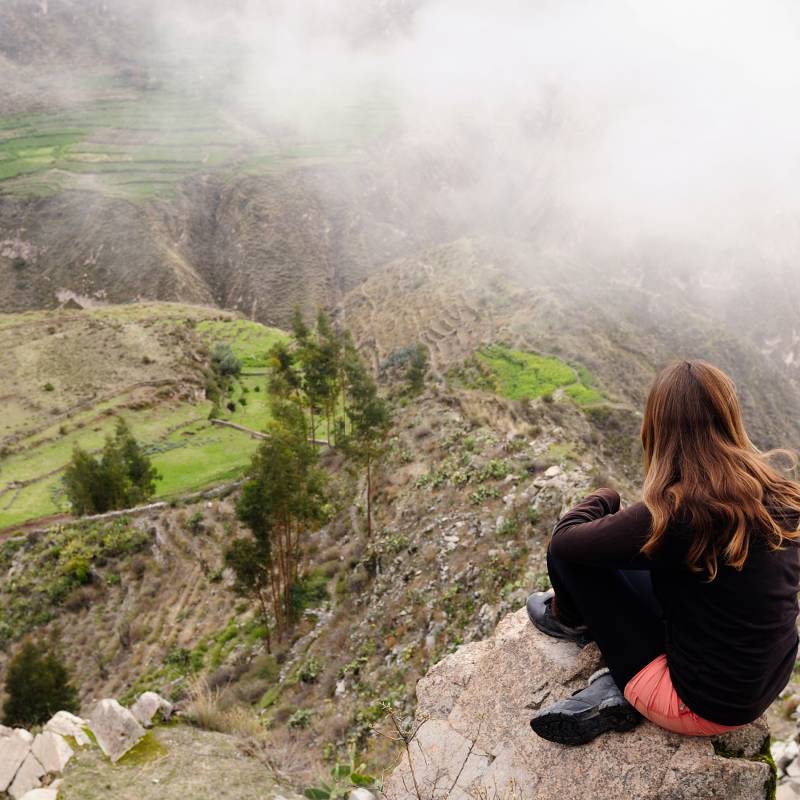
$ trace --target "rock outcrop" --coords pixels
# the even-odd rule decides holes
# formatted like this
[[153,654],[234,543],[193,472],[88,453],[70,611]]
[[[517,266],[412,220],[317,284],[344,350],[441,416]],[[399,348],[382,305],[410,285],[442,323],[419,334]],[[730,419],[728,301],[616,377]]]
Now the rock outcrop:
[[533,628],[524,609],[505,617],[490,640],[467,644],[434,666],[417,685],[418,704],[415,735],[401,761],[384,786],[388,800],[455,800],[478,797],[512,800],[617,800],[621,798],[656,800],[756,800],[767,797],[775,774],[761,756],[769,741],[767,725],[760,721],[719,739],[681,737],[644,722],[631,733],[605,735],[580,748],[566,748],[535,736],[528,723],[535,710],[582,688],[588,676],[600,665],[600,654],[594,644],[580,651],[575,645],[546,637]]
[[[74,753],[72,748],[62,735],[46,730],[34,736],[24,729],[13,729],[2,727],[0,731],[0,795],[5,796],[4,791],[15,800],[45,800],[56,797],[58,782],[55,777],[60,774]],[[50,782],[48,787],[42,787],[42,782],[47,776]],[[72,718],[81,721],[76,716]]]
[[168,701],[155,692],[147,691],[142,694],[131,707],[130,711],[139,723],[146,728],[151,727],[154,721],[169,721],[173,713],[173,705]]
[[102,750],[113,762],[117,761],[137,744],[145,734],[145,730],[130,711],[113,699],[105,699],[98,702],[92,713],[90,721],[90,728]]

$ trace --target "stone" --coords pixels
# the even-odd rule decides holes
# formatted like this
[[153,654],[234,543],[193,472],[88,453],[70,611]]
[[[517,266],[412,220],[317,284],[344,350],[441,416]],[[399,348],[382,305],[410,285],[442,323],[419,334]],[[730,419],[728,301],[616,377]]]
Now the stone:
[[27,731],[15,730],[9,736],[4,736],[0,745],[0,793],[6,791],[11,784],[30,751],[31,743],[30,739],[23,735]]
[[549,479],[558,476],[563,473],[561,467],[557,465],[553,465],[546,469],[544,473],[544,477]]
[[145,734],[145,731],[130,711],[122,706],[115,699],[105,699],[98,702],[94,709],[90,719],[89,726],[103,752],[114,762],[118,761],[121,757],[136,745]]
[[69,736],[75,739],[76,743],[81,746],[87,746],[92,742],[86,732],[88,724],[86,720],[79,717],[66,711],[59,711],[50,719],[44,727],[44,731],[49,731],[64,736]]
[[797,800],[800,796],[800,782],[793,780],[789,780],[778,785],[776,795],[776,800]]
[[370,791],[362,787],[360,787],[351,791],[348,796],[348,800],[376,800],[375,795]]
[[173,705],[168,701],[155,692],[149,691],[142,694],[133,705],[130,710],[136,720],[145,727],[151,727],[156,716],[160,715],[161,720],[167,721],[171,718],[173,711]]
[[8,793],[16,800],[21,800],[22,797],[31,790],[39,787],[41,783],[41,779],[47,772],[32,753],[33,752],[29,752],[16,774],[14,780],[8,789]]
[[0,725],[0,738],[5,738],[3,737],[9,736],[13,734],[13,729],[3,725]]
[[72,749],[62,736],[51,731],[45,731],[36,736],[32,745],[31,751],[47,772],[63,772],[64,768],[74,753]]
[[[573,644],[548,637],[532,628],[524,608],[502,619],[490,640],[466,644],[434,666],[418,684],[417,733],[407,752],[386,781],[384,789],[387,800],[416,800],[415,779],[422,797],[440,797],[442,787],[454,786],[447,798],[458,800],[474,797],[535,798],[539,800],[585,800],[589,798],[647,798],[651,800],[752,800],[763,798],[770,767],[761,761],[715,755],[712,739],[683,737],[667,732],[646,721],[628,734],[608,733],[581,747],[568,749],[535,736],[528,723],[535,710],[579,690],[602,661],[595,644],[580,650]],[[756,755],[764,747],[766,728],[761,722],[736,731],[737,749]]]
[[25,794],[20,800],[57,800],[58,796],[58,789],[52,786],[33,789]]
[[787,741],[772,741],[771,750],[773,758],[779,771],[785,772],[787,768],[800,754],[800,749],[797,742],[793,740]]

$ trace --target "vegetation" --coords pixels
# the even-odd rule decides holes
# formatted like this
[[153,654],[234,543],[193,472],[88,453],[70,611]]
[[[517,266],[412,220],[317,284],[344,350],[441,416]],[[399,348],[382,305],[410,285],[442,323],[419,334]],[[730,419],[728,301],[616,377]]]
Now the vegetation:
[[[276,342],[289,340],[284,332],[214,310],[182,305],[153,303],[93,309],[65,316],[55,312],[30,312],[24,315],[5,315],[0,322],[0,343],[19,370],[8,375],[11,394],[0,420],[0,438],[13,442],[3,455],[0,477],[0,529],[42,516],[68,511],[70,506],[62,487],[63,470],[71,459],[76,445],[99,460],[107,436],[113,436],[117,418],[122,415],[142,449],[162,477],[157,481],[155,498],[168,498],[242,476],[258,443],[243,432],[210,424],[208,417],[214,407],[213,390],[218,391],[215,417],[261,431],[270,413],[264,385],[269,350]],[[107,348],[121,353],[107,383],[91,358],[81,358],[78,364],[61,348],[78,340],[87,353]],[[210,354],[218,344],[227,345],[243,367],[241,373],[227,380],[227,387],[210,367]],[[55,390],[51,392],[26,367],[43,345],[53,351],[53,368],[48,377]],[[186,389],[206,381],[207,398]],[[204,350],[208,346],[208,367],[191,356]],[[83,389],[91,384],[98,400],[87,402]],[[129,387],[145,380],[154,384],[131,393]],[[235,404],[233,412],[226,408],[227,402]],[[56,332],[65,334],[63,339],[51,336]]]
[[70,675],[59,654],[42,644],[29,641],[24,642],[18,654],[12,658],[6,671],[5,688],[7,699],[4,706],[3,721],[5,725],[28,727],[45,722],[59,710],[77,712],[79,705],[77,692],[70,682]]
[[[210,169],[227,170],[229,175],[274,173],[305,164],[338,161],[349,158],[354,148],[378,134],[387,124],[382,108],[363,109],[361,124],[354,126],[351,117],[336,122],[326,118],[328,138],[310,140],[299,135],[293,142],[265,135],[256,141],[222,113],[217,106],[201,98],[154,87],[145,92],[126,84],[126,99],[88,103],[54,113],[37,113],[0,117],[0,181],[6,191],[27,195],[46,195],[80,184],[85,175],[91,178],[91,190],[138,200],[155,194],[171,196],[177,184],[190,176]],[[249,156],[245,163],[236,168],[236,155],[246,143]]]
[[503,345],[496,344],[482,348],[458,370],[451,373],[451,378],[463,385],[496,393],[513,400],[527,400],[541,398],[546,401],[551,400],[556,390],[561,390],[579,405],[588,406],[605,401],[604,395],[592,386],[591,376],[584,367],[573,367],[557,358],[512,349]]
[[424,387],[424,383],[429,364],[429,355],[427,347],[421,344],[416,344],[413,349],[409,362],[405,377],[408,392],[413,396],[420,394]]
[[142,450],[124,420],[120,418],[117,422],[114,438],[107,439],[100,458],[96,459],[76,445],[71,460],[64,473],[64,485],[73,513],[78,516],[105,512],[114,509],[129,508],[147,501],[154,495],[159,474]]
[[307,529],[324,519],[324,475],[317,467],[317,453],[313,443],[309,442],[306,420],[298,401],[275,399],[273,403],[273,419],[267,428],[268,437],[261,445],[255,455],[236,508],[239,519],[248,526],[251,536],[236,538],[225,552],[225,563],[236,573],[236,592],[258,600],[268,631],[271,612],[278,630],[284,631],[293,618],[293,590],[299,579],[301,538]]
[[346,800],[354,788],[361,788],[372,789],[377,782],[375,778],[365,772],[365,765],[358,766],[351,760],[350,764],[338,763],[331,769],[330,780],[323,782],[318,786],[306,788],[303,795],[310,800]]
[[386,450],[391,418],[388,404],[378,393],[377,386],[360,357],[348,331],[336,331],[327,315],[322,310],[318,313],[315,331],[309,330],[300,312],[296,310],[292,327],[296,345],[293,350],[280,343],[271,351],[272,370],[269,388],[275,397],[295,400],[307,412],[310,422],[309,438],[315,442],[317,420],[321,414],[324,419],[329,443],[339,445],[349,457],[364,468],[366,476],[367,523],[368,533],[372,532],[372,481],[374,465]]

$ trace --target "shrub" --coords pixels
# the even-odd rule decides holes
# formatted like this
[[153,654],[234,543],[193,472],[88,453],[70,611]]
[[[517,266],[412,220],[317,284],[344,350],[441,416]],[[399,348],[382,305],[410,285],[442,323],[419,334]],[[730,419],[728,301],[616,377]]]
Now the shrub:
[[8,666],[5,683],[7,698],[4,708],[4,724],[28,727],[46,722],[58,710],[77,712],[79,705],[77,692],[70,682],[70,675],[58,653],[48,650],[45,645],[26,641]]
[[160,476],[122,419],[117,422],[114,438],[107,438],[100,460],[76,446],[72,458],[65,471],[63,481],[65,490],[74,514],[81,515],[106,512],[113,509],[128,508],[148,500],[154,495],[156,482]]
[[218,343],[213,346],[211,357],[212,368],[220,375],[225,377],[238,375],[241,371],[241,363],[232,350],[229,344],[222,343]]
[[297,709],[290,717],[288,721],[289,727],[296,729],[305,729],[310,725],[312,714],[310,710],[306,709]]
[[301,682],[306,683],[314,683],[322,671],[323,667],[322,664],[316,657],[311,656],[301,667],[298,672],[298,677]]
[[257,737],[264,733],[264,728],[254,709],[239,706],[225,709],[221,708],[219,691],[210,689],[206,680],[196,680],[190,688],[191,701],[186,710],[185,717],[189,722],[202,729],[229,734]]
[[192,516],[187,523],[186,528],[192,533],[196,535],[205,531],[204,518],[202,511],[197,511]]
[[48,392],[52,392],[56,389],[55,388],[53,384],[49,382],[47,382],[43,387],[44,391]]

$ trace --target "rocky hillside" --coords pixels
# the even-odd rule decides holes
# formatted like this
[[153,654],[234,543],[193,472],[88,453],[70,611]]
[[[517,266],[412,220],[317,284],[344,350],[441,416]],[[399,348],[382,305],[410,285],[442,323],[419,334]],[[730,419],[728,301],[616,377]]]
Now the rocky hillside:
[[492,638],[465,645],[436,665],[418,684],[416,718],[408,751],[385,785],[387,800],[467,796],[489,796],[546,800],[580,800],[585,797],[666,800],[772,800],[777,776],[769,751],[769,732],[763,720],[716,739],[682,737],[645,722],[631,732],[605,734],[565,755],[564,748],[531,734],[527,725],[534,711],[584,687],[589,676],[602,664],[599,651],[593,643],[581,651],[574,644],[553,640],[534,630],[524,608],[500,621]]
[[[704,357],[728,371],[736,380],[751,432],[762,447],[800,445],[800,394],[782,364],[775,363],[752,342],[683,302],[681,296],[610,276],[601,266],[588,270],[565,254],[549,252],[517,240],[463,239],[393,263],[347,295],[342,316],[365,352],[371,353],[376,370],[397,351],[419,340],[429,347],[434,370],[443,378],[481,346],[502,340],[517,348],[549,353],[587,367],[613,399],[641,409],[647,388],[659,367],[672,358]],[[397,298],[402,298],[402,313],[398,313]]]

